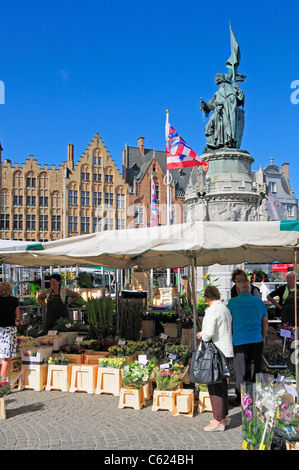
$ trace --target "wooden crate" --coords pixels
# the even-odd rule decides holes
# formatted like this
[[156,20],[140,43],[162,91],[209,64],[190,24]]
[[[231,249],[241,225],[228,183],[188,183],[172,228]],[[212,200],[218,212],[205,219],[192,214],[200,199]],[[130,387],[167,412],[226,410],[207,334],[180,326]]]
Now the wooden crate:
[[190,389],[180,389],[182,390],[178,390],[173,393],[173,399],[174,403],[173,404],[172,415],[174,416],[178,416],[180,415],[189,417],[193,417],[194,409],[194,390]]
[[59,390],[65,392],[69,391],[71,383],[71,375],[72,371],[71,369],[71,365],[59,365],[49,364],[48,366],[47,379],[47,383],[45,389],[46,391],[55,390]]
[[80,392],[86,392],[89,394],[95,393],[96,386],[96,382],[98,366],[94,365],[71,365],[72,372],[71,377],[71,384],[69,390],[69,392],[73,393],[77,391]]
[[144,320],[143,319],[141,328],[142,332],[142,337],[145,338],[153,337],[155,333],[155,321],[153,320]]
[[181,334],[181,345],[185,346],[187,348],[192,349],[193,341],[193,329],[191,328],[189,329],[183,328]]
[[5,397],[1,397],[3,398],[0,398],[0,420],[6,419],[6,414],[5,401]]
[[[63,353],[64,356],[68,358],[69,358],[69,364],[83,364],[84,362],[84,354],[73,354]],[[54,353],[50,356],[53,357],[61,357],[61,353]]]
[[153,396],[153,400],[152,411],[164,410],[168,410],[172,412],[173,408],[173,395],[174,391],[162,391],[155,389],[154,392]]
[[210,397],[209,393],[207,392],[200,391],[199,394],[198,404],[198,408],[197,409],[198,413],[201,413],[205,411],[213,411],[212,408]]
[[152,383],[151,381],[144,385],[143,387],[143,391],[145,400],[150,400],[152,397],[153,390],[152,389]]
[[95,352],[97,351],[89,351],[88,354],[85,354],[83,355],[84,359],[84,364],[91,364],[98,365],[98,359],[101,357],[107,357],[111,354],[109,352],[103,351]]
[[107,394],[111,394],[115,396],[119,396],[123,383],[122,378],[121,369],[101,367],[98,367],[97,382],[95,394],[100,394],[104,393]]
[[41,391],[45,389],[47,382],[47,375],[48,365],[42,364],[43,365],[27,364],[22,364],[21,371],[21,377],[20,375],[18,390],[28,389],[32,389],[36,391]]
[[118,408],[127,408],[125,407],[133,408],[136,410],[140,410],[146,404],[144,396],[143,387],[139,389],[132,389],[124,387],[122,387],[120,391],[120,396]]
[[41,346],[37,347],[20,348],[22,361],[23,364],[29,364],[40,365],[45,362],[47,362],[48,358],[51,356],[53,349],[52,347],[44,347]]
[[178,335],[178,327],[177,323],[173,323],[169,322],[170,323],[164,323],[163,325],[164,329],[164,333],[170,337],[172,337],[176,338]]

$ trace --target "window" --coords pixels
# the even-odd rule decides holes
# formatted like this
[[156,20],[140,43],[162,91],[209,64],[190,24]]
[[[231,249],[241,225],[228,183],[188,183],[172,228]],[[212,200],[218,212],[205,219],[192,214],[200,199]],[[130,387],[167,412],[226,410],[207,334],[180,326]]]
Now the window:
[[33,214],[27,214],[26,217],[26,230],[29,231],[35,231],[36,216]]
[[4,207],[11,205],[9,203],[9,195],[8,191],[4,189],[4,190],[1,191],[0,196],[0,205]]
[[69,216],[68,221],[68,228],[69,232],[77,232],[77,216]]
[[85,233],[89,233],[90,222],[90,218],[88,217],[81,217],[81,232]]
[[113,193],[105,193],[105,203],[106,205],[110,205],[113,206]]
[[48,184],[48,177],[46,172],[42,172],[40,175],[39,182],[40,188],[43,189],[47,188]]
[[96,166],[101,166],[101,157],[97,156],[94,156],[93,159],[93,165]]
[[274,194],[277,192],[276,182],[270,181],[269,182],[269,191]]
[[21,214],[14,214],[13,217],[13,230],[14,230],[18,231],[23,230],[23,215]]
[[0,214],[0,230],[9,230],[10,220],[10,218],[9,214]]
[[42,207],[48,207],[48,196],[40,196],[39,199],[39,206]]
[[88,191],[82,191],[81,194],[81,205],[84,206],[89,206],[89,202],[90,192]]
[[68,201],[69,205],[77,205],[77,197],[78,191],[76,190],[69,190],[69,196]]
[[48,215],[40,215],[39,218],[39,231],[48,231]]
[[159,198],[159,185],[155,185],[155,189],[156,199],[158,202]]
[[113,183],[113,175],[111,174],[105,174],[105,183]]
[[125,220],[123,219],[117,219],[116,224],[116,229],[119,230],[125,229]]
[[113,230],[113,218],[107,218],[106,216],[105,221],[104,230]]
[[54,208],[58,208],[59,206],[59,204],[60,196],[58,191],[54,191],[52,194],[51,198],[52,200],[52,207]]
[[22,187],[23,181],[23,176],[21,172],[20,171],[16,171],[13,176],[13,184],[14,188],[18,188]]
[[36,186],[36,179],[33,173],[31,172],[27,174],[26,181],[26,187],[29,188],[35,188]]
[[52,231],[54,232],[61,231],[61,216],[59,215],[52,215]]
[[85,181],[89,181],[90,179],[90,174],[89,167],[87,165],[83,165],[81,169],[81,180]]
[[96,182],[101,182],[101,176],[103,176],[99,173],[93,173],[93,181]]
[[31,196],[26,196],[26,204],[27,208],[28,206],[35,207],[36,203],[36,196],[33,196],[29,195]]
[[287,210],[288,216],[293,216],[294,214],[294,206],[290,205],[287,205]]
[[100,192],[93,192],[93,206],[100,206],[102,202],[102,193]]
[[116,208],[119,209],[123,209],[125,206],[125,195],[123,194],[117,194],[116,197]]
[[134,223],[135,227],[139,226],[139,227],[143,226],[143,206],[141,205],[135,205],[134,208]]
[[101,232],[102,219],[98,217],[93,217],[93,230],[94,234],[96,232]]
[[21,195],[14,195],[13,198],[13,205],[16,206],[21,206],[22,208],[23,204],[23,196]]

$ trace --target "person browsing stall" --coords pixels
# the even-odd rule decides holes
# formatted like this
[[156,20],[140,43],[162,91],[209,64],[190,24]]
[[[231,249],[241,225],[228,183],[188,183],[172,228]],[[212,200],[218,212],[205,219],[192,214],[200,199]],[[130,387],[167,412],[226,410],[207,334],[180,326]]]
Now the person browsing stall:
[[7,282],[2,282],[0,285],[0,359],[2,362],[0,365],[0,376],[4,381],[8,379],[11,358],[17,356],[17,325],[20,319],[19,303],[18,298],[13,296],[11,285]]
[[[218,349],[220,349],[226,358],[233,358],[232,327],[232,318],[229,310],[220,299],[220,291],[214,286],[207,286],[204,292],[204,295],[208,306],[205,311],[201,332],[197,333],[197,338],[207,342],[212,340]],[[213,419],[208,426],[203,429],[206,431],[225,431],[225,426],[229,424],[228,411],[228,388],[227,379],[223,379],[218,383],[208,385],[209,394],[213,411]]]
[[254,382],[256,374],[261,371],[263,345],[267,334],[268,326],[268,316],[266,308],[263,301],[250,293],[251,289],[250,280],[242,278],[236,283],[238,296],[230,299],[227,306],[232,315],[233,344],[234,348],[234,362],[236,378],[236,402],[240,404],[240,393],[241,383],[247,381]]

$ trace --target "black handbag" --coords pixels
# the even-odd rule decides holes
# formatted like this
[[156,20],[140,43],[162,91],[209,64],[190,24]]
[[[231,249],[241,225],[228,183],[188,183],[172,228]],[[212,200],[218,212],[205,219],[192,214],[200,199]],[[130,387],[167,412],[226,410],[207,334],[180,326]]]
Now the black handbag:
[[202,340],[197,350],[192,353],[191,366],[190,365],[189,381],[195,383],[210,384],[220,382],[221,380],[230,376],[229,370],[225,356],[219,348],[218,349],[212,341],[206,342]]

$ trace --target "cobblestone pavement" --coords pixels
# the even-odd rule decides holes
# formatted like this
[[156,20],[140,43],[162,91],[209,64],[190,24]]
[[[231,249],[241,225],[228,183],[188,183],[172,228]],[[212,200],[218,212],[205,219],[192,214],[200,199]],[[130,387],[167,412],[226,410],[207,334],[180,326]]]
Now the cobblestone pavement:
[[152,400],[147,401],[145,407],[138,411],[131,408],[118,409],[119,398],[112,395],[105,394],[99,395],[80,392],[71,393],[52,390],[39,392],[28,390],[20,391],[15,389],[5,398],[6,410],[6,419],[0,421],[0,450],[86,450],[121,451],[177,451],[218,450],[242,450],[241,421],[241,409],[233,406],[230,410],[231,423],[228,429],[223,432],[208,433],[203,431],[203,427],[212,419],[212,412],[194,413],[194,417],[180,416],[172,416],[170,412],[162,410],[152,412]]

